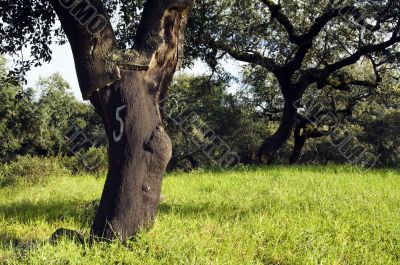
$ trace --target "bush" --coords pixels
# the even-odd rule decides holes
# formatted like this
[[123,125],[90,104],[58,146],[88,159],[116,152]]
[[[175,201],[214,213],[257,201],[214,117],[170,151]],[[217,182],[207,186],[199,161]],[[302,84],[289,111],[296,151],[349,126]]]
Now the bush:
[[93,147],[87,150],[82,150],[73,156],[69,157],[62,157],[62,164],[72,172],[72,174],[87,173],[97,173],[98,175],[102,172],[106,171],[108,167],[107,156],[107,148],[103,147],[97,148]]
[[0,185],[1,187],[13,185],[20,183],[20,182],[32,184],[44,183],[48,180],[50,176],[57,176],[70,174],[70,171],[63,166],[57,159],[53,158],[43,158],[31,156],[18,156],[15,160],[9,163],[0,166]]

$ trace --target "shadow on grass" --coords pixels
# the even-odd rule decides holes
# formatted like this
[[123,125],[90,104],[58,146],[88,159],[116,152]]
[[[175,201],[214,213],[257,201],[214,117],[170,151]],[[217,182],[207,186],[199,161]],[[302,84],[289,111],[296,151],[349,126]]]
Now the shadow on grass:
[[[6,224],[14,224],[18,225],[23,224],[31,225],[37,221],[44,221],[50,224],[68,219],[72,219],[76,222],[80,222],[81,226],[85,226],[91,223],[97,207],[97,201],[91,202],[90,203],[79,201],[69,201],[39,202],[35,203],[28,201],[24,201],[7,204],[0,204],[0,218],[4,218]],[[42,241],[30,241],[22,240],[11,233],[0,231],[0,248],[12,248],[18,252],[22,252],[33,249],[42,244]]]
[[[33,250],[35,249],[44,243],[44,241],[34,240],[21,240],[21,239],[3,232],[0,232],[0,249],[12,249],[15,251],[14,252],[18,253],[22,256],[26,251]],[[2,264],[1,261],[0,264]]]
[[[12,223],[29,224],[39,221],[44,221],[50,223],[59,222],[65,220],[73,220],[84,226],[91,223],[98,207],[98,201],[89,202],[81,201],[56,201],[50,202],[40,201],[36,203],[28,201],[22,201],[8,204],[0,204],[0,218],[3,217],[7,221]],[[179,204],[169,203],[161,203],[159,207],[159,214],[164,215],[176,215],[184,218],[211,217],[220,220],[241,219],[259,213],[269,213],[271,208],[260,202],[245,206],[233,203],[217,204],[214,202],[197,202],[196,204],[190,203],[183,203]]]
[[0,216],[7,220],[12,220],[12,222],[25,223],[31,223],[37,220],[42,220],[49,222],[63,221],[65,219],[73,219],[83,225],[90,221],[94,214],[95,210],[95,204],[79,201],[68,201],[40,202],[35,203],[28,201],[24,201],[20,202],[16,202],[8,204],[0,204]]

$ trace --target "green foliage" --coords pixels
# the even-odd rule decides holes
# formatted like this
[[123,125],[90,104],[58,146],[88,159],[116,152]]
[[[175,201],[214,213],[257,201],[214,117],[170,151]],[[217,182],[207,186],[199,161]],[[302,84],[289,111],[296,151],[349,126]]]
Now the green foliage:
[[[271,135],[276,129],[282,113],[282,107],[283,101],[279,91],[264,76],[269,74],[260,68],[256,71],[247,72],[246,81],[247,85],[233,94],[228,93],[231,86],[230,79],[211,78],[207,76],[179,76],[173,85],[171,95],[173,99],[167,102],[166,110],[169,117],[166,121],[168,131],[173,141],[174,151],[170,169],[180,168],[186,171],[199,167],[205,168],[214,165],[203,151],[196,146],[193,141],[196,137],[196,121],[187,122],[183,124],[193,126],[188,129],[176,124],[171,118],[183,118],[188,117],[190,113],[196,113],[202,121],[227,143],[231,149],[238,153],[242,163],[254,163],[257,151],[265,135]],[[398,89],[393,77],[387,76],[378,88],[359,87],[355,86],[348,90],[318,89],[314,85],[304,96],[304,103],[309,104],[315,104],[315,111],[327,111],[337,116],[337,125],[335,129],[332,119],[318,126],[309,124],[314,130],[326,130],[326,136],[308,139],[304,148],[299,162],[307,164],[350,163],[342,153],[348,155],[355,151],[359,155],[363,150],[369,152],[380,160],[377,166],[388,166],[392,167],[398,165],[397,133],[399,129],[396,114],[400,104],[397,96],[393,97]],[[293,140],[289,140],[277,154],[275,163],[287,163],[293,147]],[[333,135],[342,135],[343,141],[349,133],[352,139],[341,149],[332,145]],[[348,69],[350,74],[356,75],[367,74],[361,69]],[[329,133],[331,129],[335,133]]]
[[[389,68],[398,68],[399,58],[398,44],[400,40],[397,35],[399,4],[394,1],[246,1],[225,0],[221,1],[207,0],[197,3],[188,24],[186,46],[188,53],[188,66],[198,58],[207,63],[213,71],[220,74],[222,68],[226,68],[226,60],[237,60],[242,62],[242,75],[241,82],[244,88],[241,92],[249,103],[255,106],[264,119],[269,121],[267,133],[262,136],[265,141],[260,151],[271,156],[287,141],[292,131],[296,114],[288,106],[286,113],[282,113],[283,103],[290,106],[305,93],[316,94],[315,88],[329,90],[325,95],[329,94],[333,88],[341,91],[354,90],[360,91],[360,83],[380,83],[381,75]],[[328,109],[334,104],[323,98],[319,103]],[[275,122],[280,122],[280,129],[271,137],[269,131],[276,126]],[[370,60],[374,67],[362,67],[366,60]],[[353,100],[350,95],[345,95],[349,100]],[[350,85],[351,82],[359,85]]]
[[11,162],[0,165],[0,187],[22,185],[44,184],[52,177],[58,177],[68,175],[94,174],[98,177],[108,169],[107,154],[107,149],[103,147],[98,148],[92,147],[87,150],[82,149],[74,156],[69,156],[50,157],[44,158],[30,155],[22,156],[18,156]]
[[400,128],[400,111],[390,113],[386,113],[379,118],[380,119],[366,121],[364,125],[366,129],[362,134],[361,138],[364,142],[371,143],[374,152],[379,158],[381,165],[393,167],[399,167],[400,155],[400,140],[398,135]]
[[[85,136],[93,142],[96,142],[96,146],[105,145],[106,141],[101,120],[94,110],[89,104],[78,101],[72,94],[69,84],[57,73],[45,78],[40,78],[36,90],[29,88],[24,90],[20,84],[15,85],[2,79],[2,86],[0,90],[0,162],[12,161],[18,155],[60,156],[65,155],[71,155],[71,148],[80,144],[70,140],[67,136],[73,125],[74,130],[79,130],[80,134]],[[3,78],[7,70],[5,67],[6,61],[0,61],[0,68],[4,66]],[[81,149],[87,150],[89,146],[77,146]],[[0,78],[3,76],[0,70]]]
[[[4,80],[1,81],[0,98],[0,161],[8,161],[12,159],[17,155],[22,155],[34,151],[35,137],[39,131],[41,117],[35,111],[34,94],[35,94],[33,89],[23,89],[19,86],[17,86]],[[0,73],[0,78],[5,77],[5,72]],[[5,67],[5,61],[2,60],[1,67]]]
[[261,135],[265,132],[264,120],[257,109],[257,106],[249,104],[237,95],[229,93],[230,81],[229,77],[219,78],[207,76],[190,76],[182,75],[176,78],[171,90],[171,97],[164,107],[168,132],[173,142],[173,157],[169,168],[181,168],[185,170],[198,167],[206,167],[214,165],[220,156],[217,152],[205,153],[204,148],[213,137],[219,137],[231,150],[239,155],[243,162],[250,162],[254,161]]
[[77,153],[73,156],[60,158],[64,166],[70,170],[74,174],[95,173],[99,174],[106,171],[108,169],[107,152],[107,148],[105,147],[95,148],[97,147],[92,147],[87,150],[82,149]]
[[0,166],[0,186],[13,186],[24,183],[29,185],[42,184],[46,183],[50,177],[58,177],[72,173],[62,165],[58,159],[52,158],[44,158],[28,156],[18,156],[15,160],[9,163]]
[[[75,99],[70,90],[70,86],[60,75],[56,73],[47,78],[41,78],[38,83],[37,90],[41,92],[40,97],[37,103],[37,109],[41,116],[40,145],[41,152],[45,155],[54,156],[69,154],[70,148],[78,143],[68,143],[67,135],[72,126],[79,128],[80,132],[92,141],[105,138],[102,129],[101,120],[90,105],[79,101]],[[86,148],[82,146],[81,148]]]
[[[60,26],[56,19],[56,15],[49,1],[36,0],[16,1],[0,0],[0,33],[3,37],[0,43],[0,54],[8,54],[12,56],[19,56],[22,50],[30,52],[30,60],[20,60],[12,73],[17,74],[26,72],[30,67],[39,65],[43,62],[47,62],[51,60],[51,51],[50,47],[52,43],[58,43],[63,44],[67,41],[63,30]],[[134,38],[144,0],[129,1],[125,0],[101,0],[103,1],[94,1],[98,9],[100,2],[104,5],[101,8],[105,10],[111,17],[115,18],[115,29],[119,44],[122,47],[131,46]]]
[[[226,59],[225,55],[237,51],[241,53],[257,53],[275,61],[279,65],[284,65],[295,57],[299,47],[289,40],[287,30],[269,10],[264,2],[271,2],[275,5],[279,3],[278,10],[287,16],[286,21],[292,24],[291,34],[302,35],[308,32],[315,22],[323,22],[319,17],[330,8],[340,8],[351,5],[360,10],[362,16],[370,20],[373,25],[377,19],[382,19],[382,24],[380,30],[373,32],[366,30],[361,35],[359,30],[363,27],[356,23],[354,18],[349,14],[338,17],[334,17],[324,24],[320,33],[312,40],[313,46],[306,56],[301,69],[319,69],[324,65],[335,62],[349,52],[357,49],[359,45],[371,44],[381,41],[394,32],[400,6],[398,2],[386,0],[382,1],[371,0],[361,1],[319,1],[309,0],[305,1],[295,0],[269,1],[204,0],[196,3],[186,31],[187,42],[185,48],[187,52],[186,60],[189,65],[199,58],[206,62],[213,68]],[[258,60],[251,61],[243,60],[250,64],[261,64]],[[398,57],[397,51],[394,47],[392,59]],[[212,45],[210,40],[216,41],[224,45]]]
[[206,171],[187,174],[177,173],[166,176],[163,187],[163,198],[156,223],[151,229],[143,231],[133,240],[126,244],[112,243],[95,243],[82,246],[66,238],[53,246],[46,241],[55,230],[61,227],[83,230],[86,236],[89,232],[93,210],[104,186],[104,178],[97,180],[91,176],[55,178],[45,186],[39,186],[0,189],[0,263],[9,264],[243,264],[398,264],[400,260],[398,252],[400,245],[398,206],[400,202],[399,189],[399,173],[391,170],[377,170],[362,173],[353,167],[328,165],[323,167],[283,167],[279,166],[258,168],[246,167],[234,172]]
[[[312,90],[304,97],[307,99],[317,99],[318,105],[324,109],[328,109],[333,113],[340,109],[348,109],[349,113],[345,115],[337,114],[339,124],[339,128],[335,130],[335,135],[345,134],[350,134],[352,139],[343,149],[350,149],[345,153],[350,154],[357,149],[359,154],[361,149],[367,151],[379,159],[377,166],[390,167],[398,167],[400,159],[398,145],[399,117],[400,99],[399,94],[397,77],[399,72],[391,71],[386,73],[380,85],[375,88],[353,87],[346,91],[338,91]],[[333,147],[331,143],[332,137],[327,136],[319,139],[310,139],[307,143],[304,149],[301,163],[325,163],[329,161],[337,163],[343,163],[347,162],[344,156],[339,153],[337,148]],[[364,68],[360,66],[360,69],[352,69],[349,74],[357,74],[361,75]],[[330,101],[335,100],[336,109],[332,109]]]
[[[41,182],[54,173],[57,167],[65,167],[75,173],[104,171],[107,166],[105,145],[106,141],[102,126],[101,120],[90,105],[76,100],[71,93],[69,84],[57,73],[45,78],[40,78],[37,87],[38,94],[32,89],[23,89],[20,84],[13,84],[2,78],[7,72],[5,60],[0,56],[0,77],[2,84],[0,91],[0,163],[9,163],[2,166],[1,179],[2,185],[18,184],[21,180],[31,183]],[[83,143],[82,137],[89,140],[92,145]],[[48,157],[41,162],[39,156]]]

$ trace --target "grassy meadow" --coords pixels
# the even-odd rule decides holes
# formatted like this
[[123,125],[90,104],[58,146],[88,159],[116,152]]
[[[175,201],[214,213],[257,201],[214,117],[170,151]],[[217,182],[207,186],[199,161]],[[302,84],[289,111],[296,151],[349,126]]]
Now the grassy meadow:
[[22,184],[0,188],[0,264],[400,264],[400,173],[389,170],[378,170],[362,173],[355,168],[344,166],[297,166],[293,167],[273,166],[242,168],[234,172],[202,171],[187,173],[171,173],[166,176],[163,186],[163,197],[157,221],[151,229],[141,232],[138,237],[123,245],[119,243],[100,243],[81,245],[65,238],[53,246],[47,241],[52,233],[59,227],[83,230],[87,234],[105,178],[98,179],[90,175],[52,177],[48,182],[31,185]]

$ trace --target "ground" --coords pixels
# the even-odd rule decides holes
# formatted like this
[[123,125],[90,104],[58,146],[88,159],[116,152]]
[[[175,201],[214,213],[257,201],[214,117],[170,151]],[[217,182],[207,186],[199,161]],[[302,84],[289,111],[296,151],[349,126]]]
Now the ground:
[[273,166],[275,167],[242,168],[233,172],[209,171],[199,171],[191,173],[170,173],[165,179],[163,187],[163,197],[157,221],[152,228],[145,230],[125,245],[117,243],[99,243],[82,245],[66,238],[53,245],[49,244],[47,240],[56,229],[61,227],[83,230],[87,235],[92,216],[104,182],[104,177],[96,180],[95,176],[85,175],[53,178],[46,184],[0,188],[0,264],[400,264],[400,173],[390,170],[360,171],[356,168],[344,166],[294,167]]

